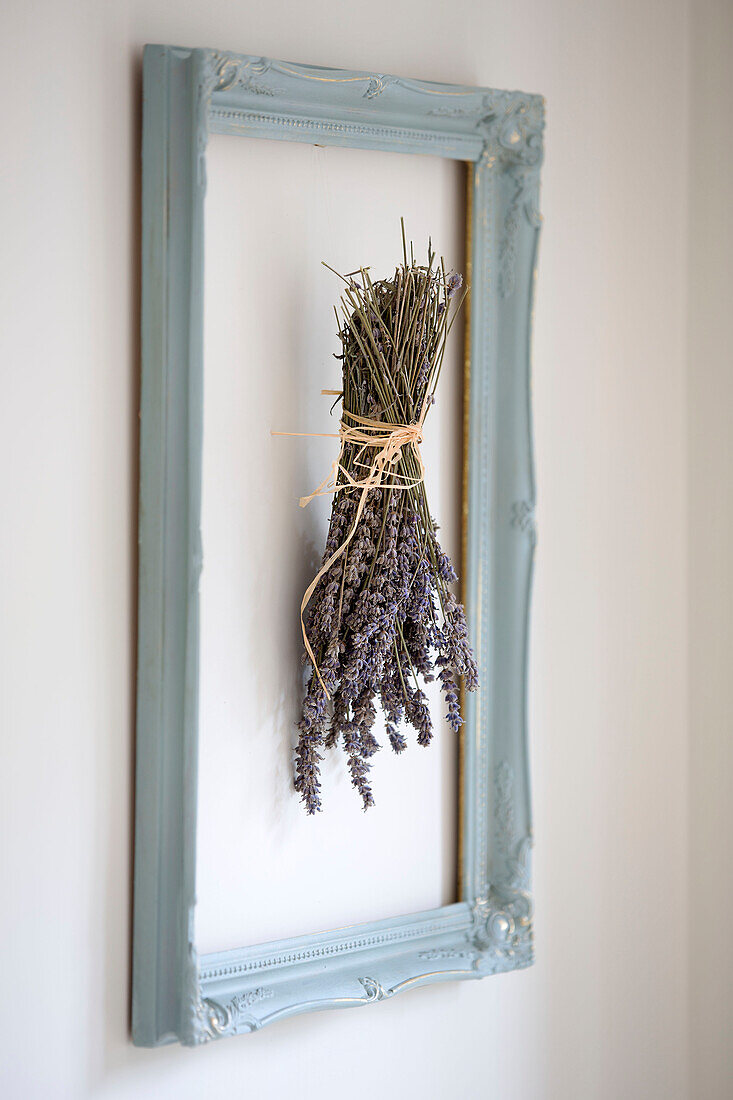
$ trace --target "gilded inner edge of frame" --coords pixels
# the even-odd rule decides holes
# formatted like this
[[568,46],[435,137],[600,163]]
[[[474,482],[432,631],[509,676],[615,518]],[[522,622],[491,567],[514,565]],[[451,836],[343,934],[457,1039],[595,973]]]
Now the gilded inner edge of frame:
[[[465,276],[468,289],[464,304],[464,360],[463,385],[462,471],[461,530],[461,565],[460,598],[464,606],[467,588],[466,577],[468,550],[469,433],[471,368],[471,289],[473,269],[473,217],[474,163],[466,160],[465,223]],[[464,869],[463,864],[464,855],[465,759],[465,725],[461,725],[458,736],[458,800],[457,809],[458,817],[457,840],[457,900],[463,900]],[[465,688],[461,680],[460,693],[461,712],[465,713]]]

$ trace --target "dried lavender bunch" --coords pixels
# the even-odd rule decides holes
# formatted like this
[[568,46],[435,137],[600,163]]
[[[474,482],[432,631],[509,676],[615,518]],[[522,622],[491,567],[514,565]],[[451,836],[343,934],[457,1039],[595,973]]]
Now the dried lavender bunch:
[[[380,747],[372,731],[381,705],[392,750],[400,754],[406,747],[405,723],[416,731],[418,744],[428,746],[433,736],[432,719],[421,684],[439,680],[451,728],[457,732],[461,725],[459,681],[471,692],[478,687],[477,667],[468,639],[464,610],[449,588],[458,577],[438,541],[436,524],[429,510],[417,452],[413,446],[402,446],[384,484],[368,490],[350,484],[347,474],[363,483],[374,456],[363,446],[342,435],[343,451],[322,565],[332,561],[319,580],[308,604],[304,626],[316,663],[306,688],[295,758],[295,785],[309,814],[321,809],[320,775],[321,749],[343,744],[351,779],[366,809],[375,803],[369,782],[370,758]],[[344,278],[339,334],[342,347],[342,426],[361,418],[382,423],[387,434],[397,425],[420,425],[434,400],[447,339],[458,308],[462,276],[447,273],[429,246],[426,266],[408,258],[403,229],[403,261],[390,279],[372,282],[367,268]],[[348,545],[334,557],[352,531]]]

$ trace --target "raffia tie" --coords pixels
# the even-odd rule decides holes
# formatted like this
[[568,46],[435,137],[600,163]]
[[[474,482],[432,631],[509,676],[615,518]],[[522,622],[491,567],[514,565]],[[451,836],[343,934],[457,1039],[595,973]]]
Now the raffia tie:
[[[300,507],[306,507],[315,497],[333,494],[351,488],[361,491],[354,521],[346,538],[324,563],[304,593],[300,610],[301,625],[305,648],[328,699],[330,694],[321,675],[305,626],[305,610],[319,582],[339,557],[345,553],[356,531],[370,490],[404,491],[424,482],[425,470],[419,447],[423,437],[423,426],[428,404],[427,399],[417,422],[409,425],[395,424],[359,416],[348,411],[343,411],[338,433],[311,433],[271,432],[275,435],[320,436],[341,439],[339,455],[332,464],[331,472],[312,493],[299,499]],[[401,473],[396,469],[405,446],[412,446],[419,472],[414,478]],[[355,478],[343,463],[345,448],[350,444],[359,447],[353,464],[368,471],[362,479]],[[322,395],[341,396],[341,391],[321,390]],[[370,462],[364,459],[365,452],[377,449]]]

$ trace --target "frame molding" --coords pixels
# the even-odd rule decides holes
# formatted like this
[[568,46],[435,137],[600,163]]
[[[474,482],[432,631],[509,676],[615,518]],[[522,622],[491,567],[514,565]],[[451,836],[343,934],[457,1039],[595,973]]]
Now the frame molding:
[[[297,1012],[370,1004],[428,982],[472,978],[527,967],[533,960],[530,872],[531,822],[525,714],[528,615],[535,536],[529,377],[532,304],[540,217],[538,207],[545,102],[538,96],[305,66],[218,51],[154,45],[144,53],[141,458],[135,873],[132,1029],[136,1045],[153,1046],[177,1040],[189,1045],[258,1028]],[[466,376],[463,599],[479,662],[482,690],[464,698],[461,782],[461,901],[439,909],[197,958],[194,933],[198,723],[198,676],[203,357],[203,229],[206,145],[209,132],[444,156],[469,162],[469,262],[472,286]]]

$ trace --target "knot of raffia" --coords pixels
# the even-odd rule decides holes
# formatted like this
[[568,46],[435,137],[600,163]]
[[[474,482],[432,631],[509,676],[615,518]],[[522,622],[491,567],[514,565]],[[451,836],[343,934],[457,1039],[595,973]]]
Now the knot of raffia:
[[[300,507],[306,507],[315,497],[333,494],[353,488],[360,493],[355,516],[348,535],[323,564],[303,595],[300,612],[301,625],[305,648],[317,676],[328,698],[330,694],[322,677],[305,626],[305,611],[318,583],[340,556],[345,553],[357,529],[369,492],[373,490],[405,491],[418,485],[424,480],[425,470],[419,446],[423,438],[423,425],[428,405],[427,400],[417,422],[412,424],[396,424],[365,417],[343,410],[339,433],[289,433],[275,432],[271,434],[326,435],[341,439],[338,458],[333,462],[330,474],[313,492],[299,499]],[[356,448],[353,465],[366,471],[364,478],[355,478],[343,463],[345,450],[350,444]],[[415,458],[416,473],[408,474],[398,468],[405,447],[411,447]],[[334,391],[322,391],[325,395]]]

